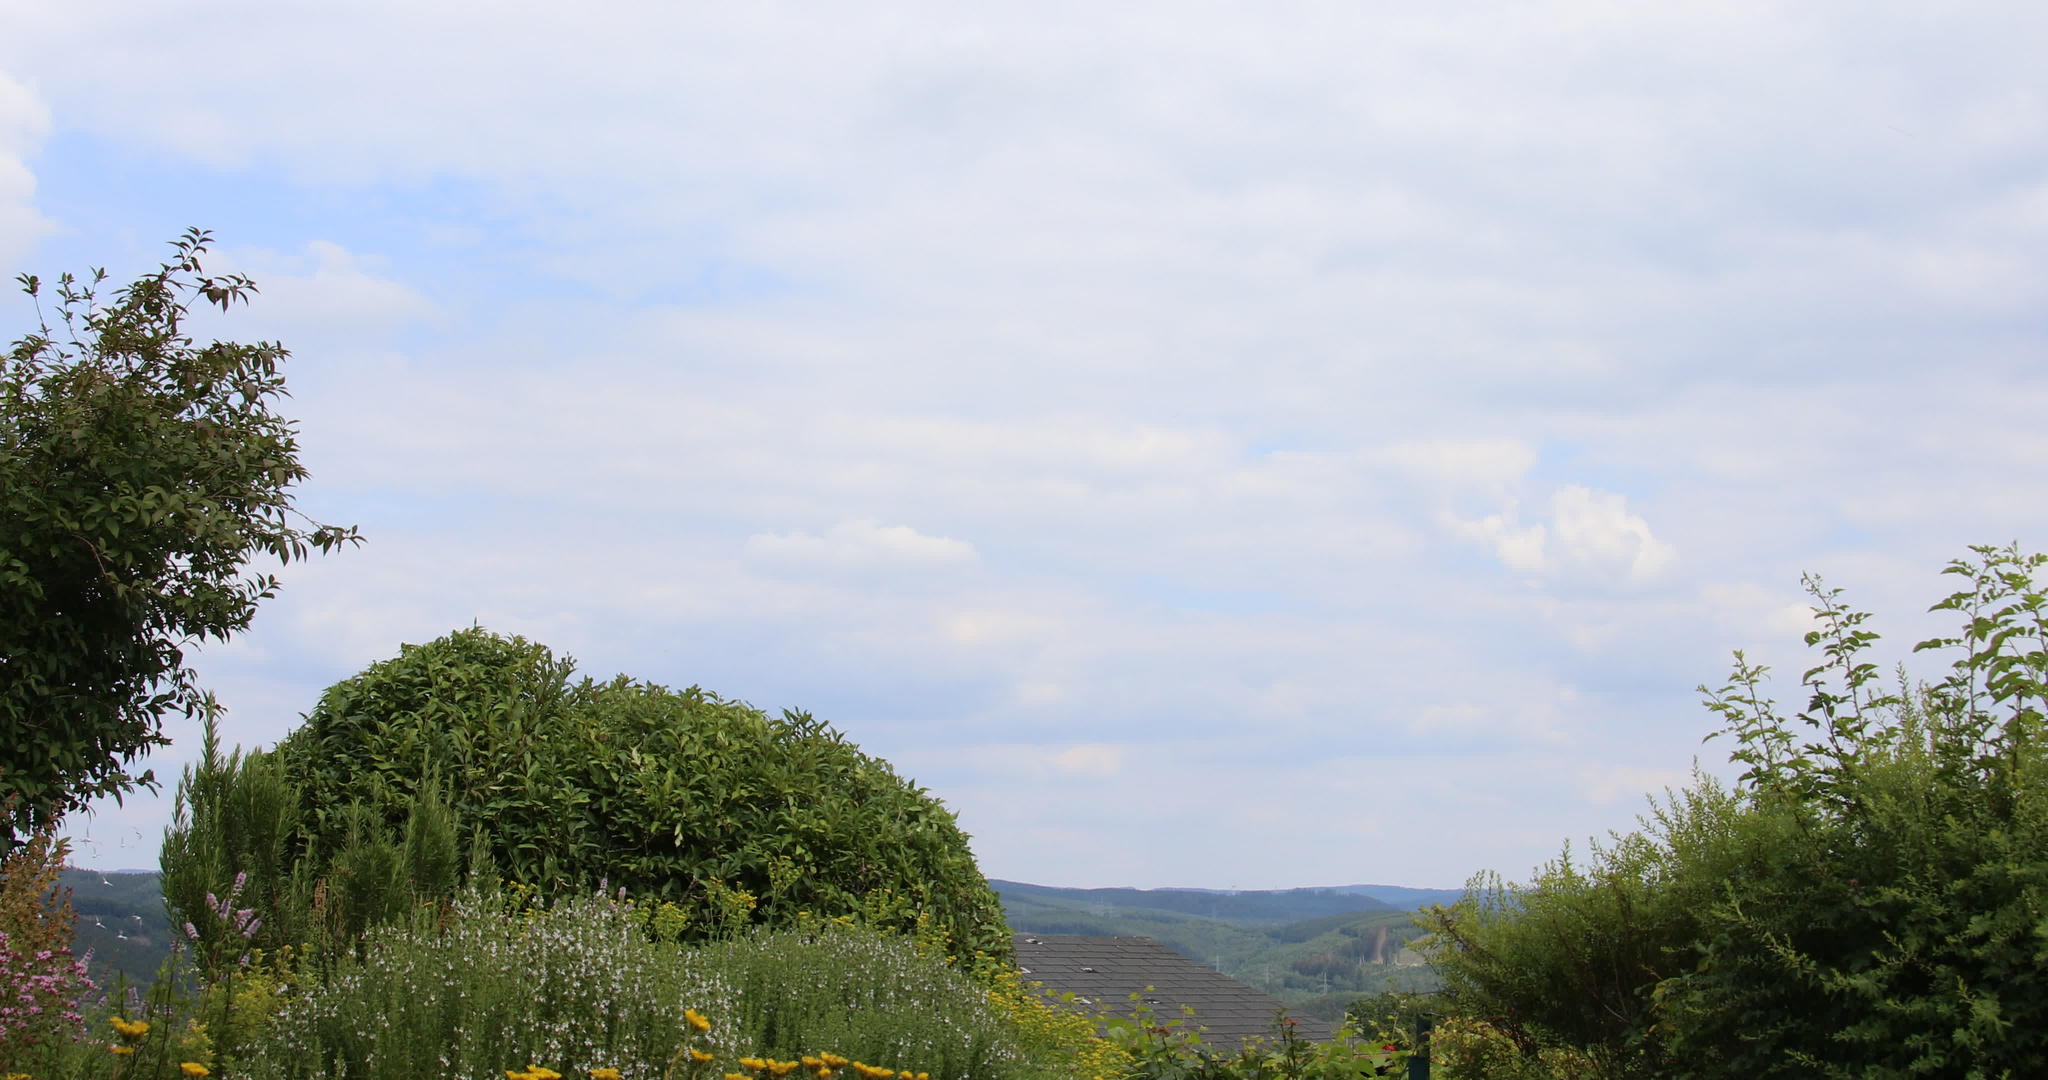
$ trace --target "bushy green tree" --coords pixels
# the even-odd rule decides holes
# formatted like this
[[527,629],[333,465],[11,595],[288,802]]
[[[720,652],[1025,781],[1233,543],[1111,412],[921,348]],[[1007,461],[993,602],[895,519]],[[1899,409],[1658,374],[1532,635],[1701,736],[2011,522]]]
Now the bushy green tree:
[[1698,775],[1690,786],[1653,804],[1639,832],[1617,836],[1576,859],[1570,848],[1538,870],[1529,885],[1509,884],[1493,873],[1476,876],[1459,904],[1427,910],[1418,918],[1433,934],[1420,944],[1445,981],[1445,993],[1458,1013],[1488,1027],[1534,1063],[1548,1052],[1569,1051],[1605,1077],[1660,1077],[1674,1073],[1657,1029],[1654,990],[1663,980],[1690,969],[1724,877],[1737,873],[1754,851],[1771,846],[1757,831],[1768,823],[1751,815],[1738,796],[1709,776]]
[[[281,859],[264,880],[327,911],[306,918],[345,936],[364,922],[337,925],[331,910],[349,897],[446,896],[457,859],[548,892],[605,885],[653,901],[669,900],[689,917],[688,937],[717,937],[750,925],[789,925],[800,918],[849,916],[877,927],[945,932],[958,955],[1008,956],[1009,942],[1001,911],[952,815],[936,799],[807,714],[787,711],[777,718],[694,687],[681,691],[629,679],[574,680],[572,663],[536,643],[470,628],[402,652],[329,689],[300,726],[271,753],[243,759],[232,776],[195,772],[182,788],[192,813],[166,843],[166,881],[191,879],[182,901],[221,889],[256,860]],[[202,826],[234,799],[243,785],[268,783],[273,774],[284,777],[295,823],[285,851],[273,857],[267,844],[210,838]]]
[[1948,674],[1932,684],[1882,691],[1879,668],[1863,658],[1877,636],[1837,593],[1812,582],[1819,628],[1807,637],[1826,659],[1804,675],[1808,708],[1787,718],[1763,695],[1763,671],[1739,660],[1733,680],[1709,699],[1737,743],[1734,753],[1755,810],[1785,822],[1767,858],[1726,884],[1693,968],[1659,988],[1660,1007],[1676,1054],[1699,1065],[1701,1075],[2024,1076],[2048,1074],[2048,757],[2042,728],[2048,703],[2048,597],[2035,579],[2048,556],[1979,546],[1945,570],[1967,583],[1932,608],[1960,616],[1960,633],[1919,643],[1915,648],[1954,655]]
[[[182,328],[194,300],[226,307],[256,290],[244,276],[205,276],[200,261],[210,237],[194,229],[174,243],[174,260],[101,300],[102,270],[83,283],[66,274],[57,281],[57,322],[15,342],[0,365],[0,794],[14,798],[0,821],[0,848],[98,795],[118,795],[154,778],[127,773],[129,763],[163,740],[161,720],[169,711],[195,715],[211,707],[183,658],[188,645],[246,630],[259,602],[275,594],[275,577],[244,572],[258,555],[287,561],[356,540],[354,529],[318,524],[295,513],[290,490],[304,477],[292,424],[273,409],[286,390],[279,368],[287,353],[276,343],[197,345]],[[36,276],[19,278],[31,298],[43,295]]]
[[1462,1013],[1510,1034],[1530,1061],[1547,1049],[1572,1049],[1608,1076],[2023,1076],[2048,1074],[2048,764],[2041,731],[2048,702],[2048,599],[2035,579],[2048,557],[1982,546],[1946,569],[1968,584],[1933,606],[1961,617],[1960,633],[1915,646],[1955,655],[1939,682],[1883,689],[1880,668],[1863,658],[1878,637],[1835,591],[1810,578],[1818,628],[1806,637],[1823,659],[1802,676],[1808,707],[1787,717],[1765,694],[1765,671],[1738,656],[1732,680],[1706,696],[1745,771],[1732,793],[1705,779],[1656,808],[1642,830],[1596,849],[1583,871],[1567,857],[1542,869],[1528,887],[1477,890],[1460,905],[1432,913],[1430,951]]

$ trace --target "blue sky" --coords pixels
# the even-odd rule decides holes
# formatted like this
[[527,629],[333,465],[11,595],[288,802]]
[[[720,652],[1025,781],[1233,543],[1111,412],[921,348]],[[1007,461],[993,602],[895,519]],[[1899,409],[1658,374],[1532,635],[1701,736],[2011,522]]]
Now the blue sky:
[[[290,729],[323,687],[398,649],[472,623],[545,641],[598,677],[619,673],[817,713],[948,801],[991,875],[1061,885],[1456,884],[1483,868],[1519,877],[1572,840],[1631,826],[1646,794],[1723,764],[1693,686],[1720,680],[1736,647],[1792,673],[1803,667],[1801,572],[1816,571],[1879,614],[1894,659],[1932,630],[1939,567],[1973,543],[2044,544],[2048,314],[2048,101],[2037,73],[2048,17],[2036,4],[1725,3],[1694,12],[1605,3],[958,5],[155,4],[90,1],[0,8],[0,259],[10,271],[148,270],[188,224],[215,231],[217,267],[255,276],[263,294],[208,331],[284,341],[307,466],[304,510],[363,528],[368,546],[294,568],[248,635],[199,658],[234,742],[266,745]],[[84,865],[150,866],[169,792],[105,808],[73,828]],[[196,753],[195,732],[173,724],[161,776]],[[21,298],[0,302],[14,334],[33,320]]]

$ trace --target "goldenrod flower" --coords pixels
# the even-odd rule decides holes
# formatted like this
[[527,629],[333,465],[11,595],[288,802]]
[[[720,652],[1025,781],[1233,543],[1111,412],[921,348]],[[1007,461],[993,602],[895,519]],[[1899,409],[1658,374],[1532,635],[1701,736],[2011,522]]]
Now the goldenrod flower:
[[767,1064],[768,1071],[774,1076],[779,1078],[785,1076],[796,1068],[801,1063],[797,1061],[778,1061],[770,1060]]
[[117,1016],[110,1018],[110,1022],[117,1032],[126,1037],[133,1038],[138,1038],[146,1035],[150,1027],[149,1023],[144,1021],[130,1021]]
[[588,1070],[591,1080],[621,1080],[621,1073],[619,1069],[612,1067],[602,1067]]
[[715,1055],[709,1052],[700,1049],[692,1048],[690,1054],[693,1060],[700,1063],[707,1063],[714,1060]]
[[729,1072],[724,1075],[723,1080],[750,1080],[744,1073],[737,1073]]
[[125,1056],[135,1054],[135,1048],[128,1046],[114,1046],[109,1048],[111,1053],[118,1056]]
[[804,1055],[799,1058],[801,1064],[807,1067],[814,1068],[820,1067],[824,1064],[818,1057],[810,1055]]
[[764,1059],[752,1057],[743,1057],[738,1060],[738,1064],[743,1068],[757,1071],[768,1068],[768,1062]]
[[709,1031],[710,1023],[704,1015],[693,1009],[685,1009],[685,1019],[688,1024],[699,1032]]
[[188,1061],[180,1064],[180,1071],[186,1076],[196,1078],[206,1077],[211,1074],[209,1068],[201,1063]]
[[823,1052],[818,1056],[826,1066],[834,1068],[842,1067],[850,1063],[850,1059],[828,1052]]

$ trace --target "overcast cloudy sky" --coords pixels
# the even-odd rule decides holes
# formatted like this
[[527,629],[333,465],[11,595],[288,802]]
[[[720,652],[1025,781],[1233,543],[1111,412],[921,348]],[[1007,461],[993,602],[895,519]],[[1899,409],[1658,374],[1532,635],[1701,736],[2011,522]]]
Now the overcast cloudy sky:
[[[188,224],[215,231],[218,267],[255,276],[263,294],[217,332],[286,343],[314,517],[360,525],[370,544],[297,568],[247,636],[200,659],[234,742],[275,741],[332,681],[472,621],[547,642],[599,677],[620,673],[816,713],[947,800],[991,875],[1054,884],[1266,888],[1356,881],[1449,886],[1486,867],[1519,878],[1571,839],[1631,825],[1645,795],[1722,759],[1693,686],[1724,677],[1732,648],[1798,671],[1802,571],[1818,571],[1879,617],[1894,657],[1927,631],[1942,564],[1974,542],[2047,546],[2048,6],[2027,2],[1122,4],[70,2],[0,4],[0,267],[142,273]],[[77,825],[84,865],[153,866],[169,789]],[[32,328],[24,297],[0,299],[5,338]],[[160,776],[196,753],[194,731],[177,725]]]

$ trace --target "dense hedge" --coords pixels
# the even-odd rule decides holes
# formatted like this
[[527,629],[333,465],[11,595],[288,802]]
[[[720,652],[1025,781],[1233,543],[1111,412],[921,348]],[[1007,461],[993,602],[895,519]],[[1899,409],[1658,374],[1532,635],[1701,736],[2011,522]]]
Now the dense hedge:
[[[351,933],[391,915],[405,893],[446,894],[469,865],[551,891],[600,885],[673,902],[689,917],[686,935],[705,939],[749,925],[783,925],[803,912],[907,929],[922,920],[950,935],[956,951],[1008,955],[1008,934],[1000,909],[951,813],[930,795],[804,712],[771,715],[694,687],[680,691],[623,677],[607,682],[573,678],[574,664],[536,643],[472,627],[401,652],[330,688],[304,722],[271,753],[204,764],[180,789],[191,810],[166,846],[166,897],[187,914],[202,906],[202,891],[224,894],[235,872],[250,871],[256,893],[320,910]],[[234,816],[281,821],[277,836],[231,838],[221,810],[252,787],[280,787],[258,811],[246,806]]]
[[1887,689],[1863,653],[1879,639],[1835,591],[1809,579],[1818,626],[1806,639],[1823,656],[1801,679],[1808,707],[1788,717],[1765,694],[1764,670],[1740,658],[1729,684],[1707,694],[1744,772],[1732,791],[1706,777],[1655,806],[1642,831],[1549,864],[1524,888],[1481,882],[1460,905],[1431,912],[1429,949],[1458,1012],[1513,1048],[1513,1063],[1487,1075],[1552,1077],[1556,1061],[1581,1062],[1601,1077],[2048,1076],[2048,595],[2038,578],[2048,557],[1983,546],[1947,568],[1964,586],[1933,606],[1958,617],[1958,633],[1915,646],[1953,657],[1943,678]]

